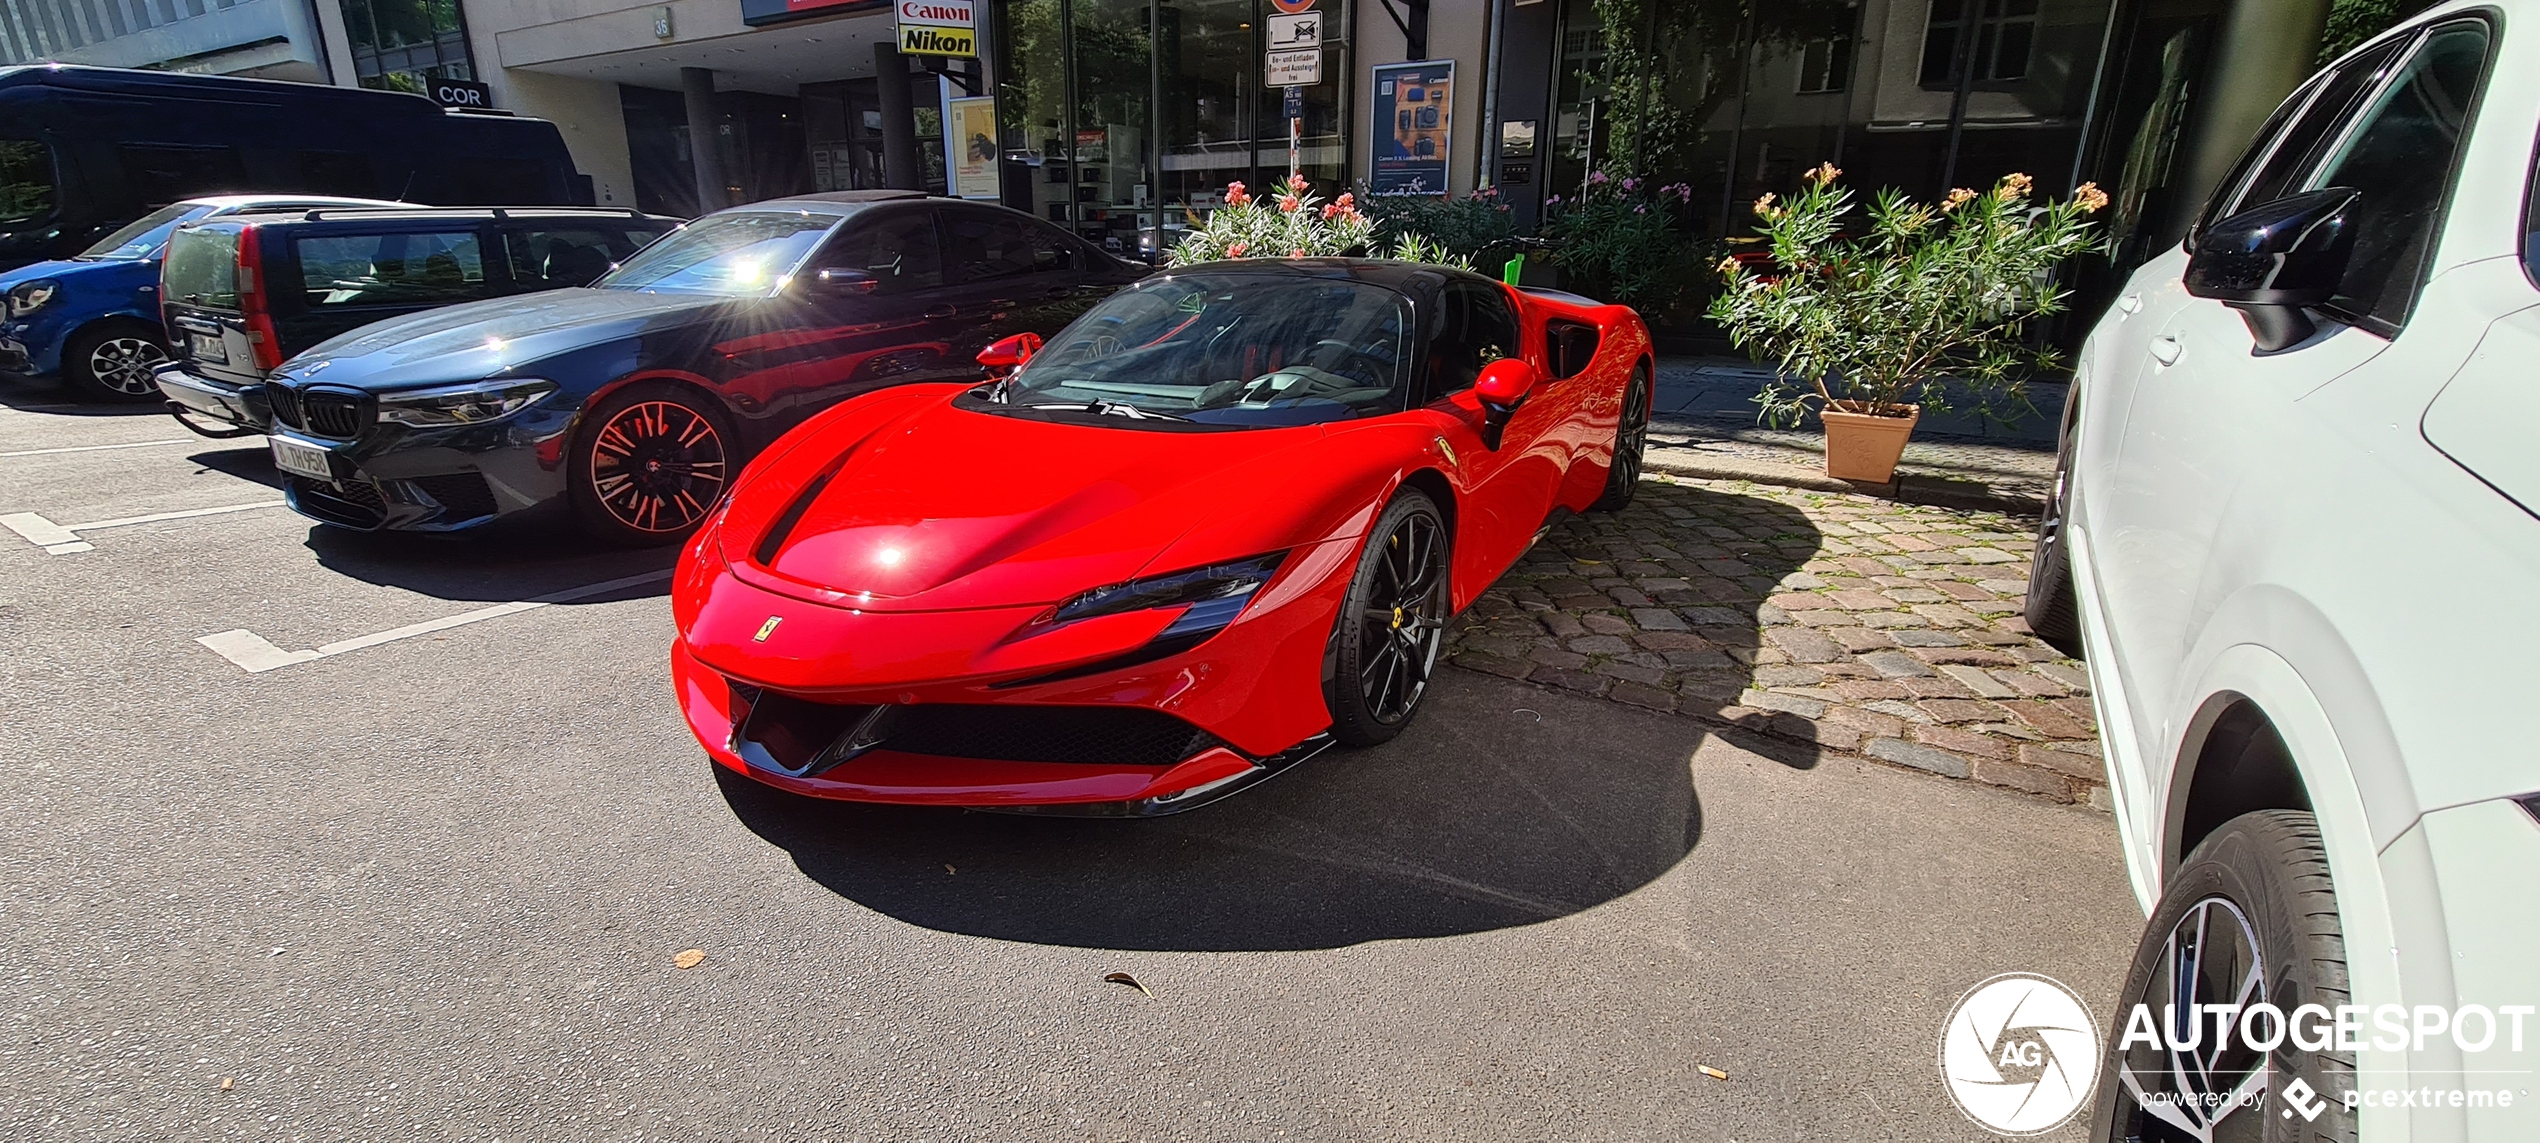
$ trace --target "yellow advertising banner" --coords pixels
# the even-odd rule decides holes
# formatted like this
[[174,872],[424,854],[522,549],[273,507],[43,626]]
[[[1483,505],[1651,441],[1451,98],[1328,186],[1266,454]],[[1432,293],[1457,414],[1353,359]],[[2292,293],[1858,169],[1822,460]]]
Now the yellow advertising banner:
[[901,27],[900,50],[903,54],[977,58],[976,33],[970,29],[929,26]]
[[970,199],[996,199],[1000,195],[995,100],[991,97],[948,98],[944,105],[945,138],[949,189],[955,197]]

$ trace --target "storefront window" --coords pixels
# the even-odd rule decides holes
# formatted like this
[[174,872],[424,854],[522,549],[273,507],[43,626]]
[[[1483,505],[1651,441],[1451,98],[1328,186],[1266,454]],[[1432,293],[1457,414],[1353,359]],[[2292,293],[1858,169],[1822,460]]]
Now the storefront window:
[[359,84],[367,88],[423,93],[431,79],[471,80],[475,77],[458,0],[341,0]]
[[[1059,223],[1117,252],[1134,256],[1171,244],[1182,230],[1220,202],[1229,181],[1260,186],[1287,174],[1289,128],[1280,90],[1262,86],[1261,59],[1267,4],[1260,0],[1167,0],[1153,12],[1143,0],[1009,0],[996,7],[999,112],[1004,138],[1003,192],[1007,204]],[[1326,0],[1324,83],[1304,88],[1300,168],[1328,196],[1345,189],[1348,52],[1340,33],[1349,16],[1345,0]]]

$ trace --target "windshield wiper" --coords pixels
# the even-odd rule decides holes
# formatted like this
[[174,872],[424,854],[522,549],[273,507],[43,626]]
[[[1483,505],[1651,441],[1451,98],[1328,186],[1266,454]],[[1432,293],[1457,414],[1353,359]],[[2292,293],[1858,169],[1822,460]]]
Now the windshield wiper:
[[1032,403],[1020,407],[1030,409],[1054,409],[1088,411],[1099,415],[1118,416],[1134,419],[1154,419],[1189,423],[1190,418],[1173,414],[1150,411],[1128,403],[1098,400],[1079,403]]

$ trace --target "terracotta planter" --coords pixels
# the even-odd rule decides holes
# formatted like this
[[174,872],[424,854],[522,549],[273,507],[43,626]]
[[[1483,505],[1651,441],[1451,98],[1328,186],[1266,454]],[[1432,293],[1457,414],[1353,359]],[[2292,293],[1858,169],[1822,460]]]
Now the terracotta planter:
[[1840,479],[1884,485],[1893,481],[1895,468],[1920,416],[1919,406],[1909,406],[1911,412],[1904,416],[1883,416],[1861,412],[1850,402],[1839,402],[1820,411],[1826,435],[1825,463],[1827,475]]

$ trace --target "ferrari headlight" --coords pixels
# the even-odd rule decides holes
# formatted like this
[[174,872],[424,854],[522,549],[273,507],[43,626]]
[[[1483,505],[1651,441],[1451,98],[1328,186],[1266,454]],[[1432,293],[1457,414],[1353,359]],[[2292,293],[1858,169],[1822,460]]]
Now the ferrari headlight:
[[378,395],[379,421],[423,428],[432,428],[483,423],[509,416],[546,397],[557,388],[553,382],[538,379],[506,378]]
[[1221,627],[1232,620],[1249,598],[1275,574],[1287,553],[1278,552],[1095,588],[1070,598],[1055,607],[1050,620],[1061,623],[1099,616],[1181,605],[1194,605],[1184,621],[1206,611],[1203,621],[1213,621]]
[[25,316],[39,310],[58,294],[59,282],[51,279],[38,279],[18,284],[10,289],[7,296],[7,312],[13,316]]

